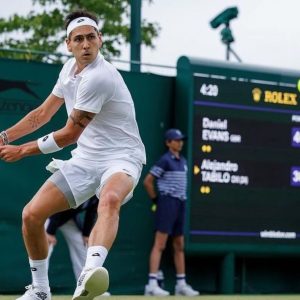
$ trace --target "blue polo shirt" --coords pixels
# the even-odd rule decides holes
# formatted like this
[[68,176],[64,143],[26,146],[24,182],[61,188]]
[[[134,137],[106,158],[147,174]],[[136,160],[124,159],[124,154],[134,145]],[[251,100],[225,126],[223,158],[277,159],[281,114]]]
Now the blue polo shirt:
[[178,158],[169,151],[163,155],[150,170],[150,172],[157,180],[157,186],[158,190],[161,195],[166,195],[184,200],[186,200],[187,196],[187,161],[182,155]]

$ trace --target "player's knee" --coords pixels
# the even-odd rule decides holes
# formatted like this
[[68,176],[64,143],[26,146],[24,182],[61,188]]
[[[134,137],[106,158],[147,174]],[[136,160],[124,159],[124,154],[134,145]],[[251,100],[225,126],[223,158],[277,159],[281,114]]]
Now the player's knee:
[[27,206],[24,207],[22,214],[22,218],[23,226],[27,227],[38,226],[43,226],[43,221],[40,217],[37,212],[34,211],[31,207],[27,205]]
[[161,241],[156,239],[154,243],[154,247],[157,251],[162,252],[164,251],[166,247],[166,243],[165,241]]
[[105,210],[114,211],[116,210],[119,211],[121,204],[122,199],[121,198],[115,191],[109,191],[102,195],[100,199],[99,210],[101,211]]
[[173,246],[174,252],[183,252],[184,250],[184,243],[180,242],[177,242],[173,243]]
[[166,244],[164,243],[155,243],[154,248],[157,250],[155,251],[162,252],[165,250],[166,246]]

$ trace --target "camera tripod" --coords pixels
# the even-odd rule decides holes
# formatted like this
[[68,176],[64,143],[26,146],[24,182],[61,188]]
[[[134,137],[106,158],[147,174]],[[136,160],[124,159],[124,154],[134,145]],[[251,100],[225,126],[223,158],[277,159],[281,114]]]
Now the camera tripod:
[[231,54],[236,58],[238,62],[242,62],[242,61],[235,51],[232,49],[231,44],[234,40],[230,27],[229,23],[230,22],[226,23],[224,28],[221,31],[221,38],[222,42],[226,45],[226,60],[229,61],[230,59],[230,54]]

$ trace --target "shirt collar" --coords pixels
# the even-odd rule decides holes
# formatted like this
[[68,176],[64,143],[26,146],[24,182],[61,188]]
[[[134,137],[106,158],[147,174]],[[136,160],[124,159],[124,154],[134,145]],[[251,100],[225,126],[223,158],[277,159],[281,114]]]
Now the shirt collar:
[[169,149],[168,153],[169,151],[169,156],[174,160],[180,160],[181,157],[179,153],[179,158],[177,158]]
[[[76,74],[76,77],[83,77],[86,72],[91,68],[96,65],[96,64],[104,59],[103,55],[99,52],[98,53],[98,54],[94,61],[86,66],[80,73]],[[76,68],[76,60],[77,59],[73,58],[74,60],[73,65],[70,71],[69,76],[70,77],[74,77],[74,73]]]

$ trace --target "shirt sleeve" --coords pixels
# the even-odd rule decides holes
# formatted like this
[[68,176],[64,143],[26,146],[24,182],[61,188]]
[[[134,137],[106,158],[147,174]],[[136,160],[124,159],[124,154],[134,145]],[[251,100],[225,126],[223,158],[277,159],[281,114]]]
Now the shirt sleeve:
[[104,103],[109,100],[113,93],[115,83],[113,79],[109,78],[103,78],[103,76],[97,77],[96,73],[94,74],[92,73],[82,78],[77,91],[76,98],[76,102],[74,108],[77,109],[94,113],[99,113]]
[[63,89],[61,78],[62,78],[62,74],[65,72],[66,64],[65,64],[61,70],[59,74],[59,76],[56,83],[53,88],[52,93],[53,94],[58,97],[60,98],[64,98]]
[[161,157],[150,170],[149,172],[155,177],[158,178],[162,177],[164,173],[166,170],[166,159],[165,161],[164,157]]
[[61,84],[60,79],[59,77],[52,91],[52,95],[53,94],[58,97],[60,98],[64,98],[63,94],[63,90]]

